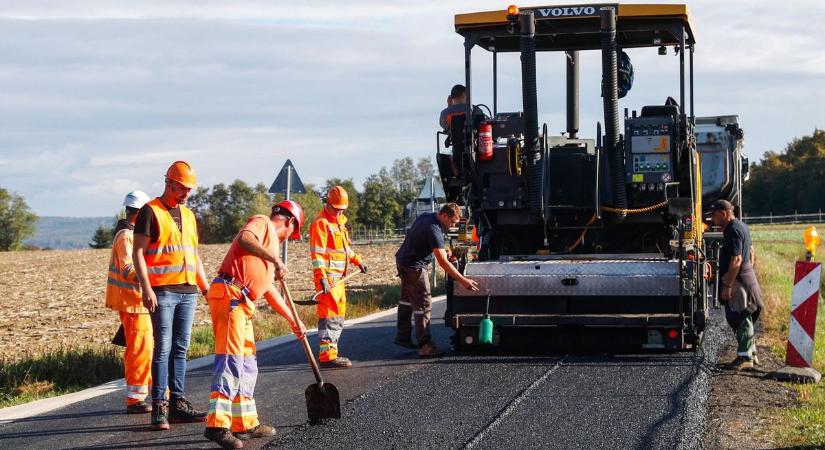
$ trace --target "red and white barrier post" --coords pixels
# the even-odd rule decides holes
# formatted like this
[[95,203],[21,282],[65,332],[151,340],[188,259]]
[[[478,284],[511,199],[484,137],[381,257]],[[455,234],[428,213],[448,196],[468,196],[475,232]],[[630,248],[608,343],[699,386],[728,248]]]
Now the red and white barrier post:
[[821,264],[813,261],[816,249],[819,244],[819,235],[813,226],[805,230],[804,240],[807,250],[806,261],[796,261],[794,284],[791,301],[791,311],[785,367],[774,373],[777,378],[790,381],[818,383],[822,375],[812,367],[813,363],[814,342],[817,311],[822,270]]

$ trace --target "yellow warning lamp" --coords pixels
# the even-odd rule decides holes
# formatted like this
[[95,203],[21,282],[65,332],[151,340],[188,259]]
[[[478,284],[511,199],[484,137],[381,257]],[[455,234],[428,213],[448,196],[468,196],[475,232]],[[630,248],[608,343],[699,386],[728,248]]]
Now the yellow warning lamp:
[[810,262],[815,256],[816,252],[816,248],[820,245],[821,239],[815,226],[810,226],[805,229],[803,236],[803,242],[807,251],[806,258]]
[[510,16],[514,16],[519,14],[519,9],[517,5],[509,5],[507,9],[507,14]]

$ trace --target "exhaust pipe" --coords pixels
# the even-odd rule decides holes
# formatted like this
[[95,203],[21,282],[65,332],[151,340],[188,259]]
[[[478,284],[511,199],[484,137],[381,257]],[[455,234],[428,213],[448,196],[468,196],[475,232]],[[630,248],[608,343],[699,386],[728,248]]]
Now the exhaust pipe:
[[[627,194],[624,179],[624,166],[622,158],[622,149],[619,145],[619,119],[618,96],[617,62],[616,21],[616,10],[612,7],[601,7],[601,27],[602,63],[603,77],[602,82],[603,90],[602,94],[605,119],[605,127],[606,139],[605,146],[608,153],[609,166],[613,193],[614,207],[618,209],[627,209]],[[626,218],[626,213],[614,213],[614,219],[617,224],[621,222]]]
[[568,51],[566,54],[567,109],[567,134],[570,139],[576,139],[579,128],[579,51]]
[[523,106],[525,126],[525,144],[524,153],[527,159],[526,164],[526,169],[528,180],[528,202],[532,211],[539,212],[543,210],[543,167],[538,136],[536,61],[535,26],[535,20],[533,11],[528,10],[519,12],[520,32]]

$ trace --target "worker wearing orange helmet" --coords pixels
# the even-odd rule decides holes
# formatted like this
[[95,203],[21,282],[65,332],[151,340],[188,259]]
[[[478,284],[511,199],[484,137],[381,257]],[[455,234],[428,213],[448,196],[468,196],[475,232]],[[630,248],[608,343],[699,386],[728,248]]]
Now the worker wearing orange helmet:
[[[190,164],[184,161],[176,161],[167,169],[163,194],[147,203],[140,209],[135,226],[133,255],[142,292],[142,299],[151,316],[154,341],[152,364],[152,429],[167,430],[170,422],[204,422],[207,413],[195,409],[185,397],[184,387],[187,354],[199,291],[205,295],[208,285],[202,263],[198,254],[198,231],[194,213],[183,205],[197,182],[195,173]],[[167,390],[172,395],[167,399]]]
[[153,347],[152,327],[149,312],[143,305],[141,291],[132,259],[134,225],[140,208],[151,199],[142,191],[136,190],[127,194],[123,202],[126,212],[126,218],[118,221],[117,228],[113,241],[107,280],[105,303],[107,307],[119,313],[122,326],[125,347],[124,356],[124,366],[126,385],[126,414],[151,413],[151,406],[145,402],[151,383],[151,366]]
[[338,342],[343,329],[346,310],[346,293],[344,284],[334,284],[348,273],[357,269],[366,274],[367,268],[360,257],[351,249],[349,237],[346,225],[347,219],[343,213],[348,207],[348,193],[342,186],[335,186],[328,191],[326,203],[310,227],[310,254],[316,291],[323,292],[318,297],[318,333],[320,340],[319,365],[324,368],[346,368],[352,365],[349,359],[338,354]]
[[294,334],[300,339],[306,331],[299,318],[294,316],[273,284],[273,279],[285,279],[287,270],[279,255],[279,243],[287,238],[298,239],[304,220],[304,212],[299,204],[289,199],[273,206],[269,217],[262,215],[251,216],[234,239],[207,294],[215,340],[215,357],[209,408],[204,436],[225,448],[242,448],[244,439],[273,436],[275,428],[259,423],[253,394],[258,372],[252,318],[256,310],[255,301],[263,296],[277,313],[288,321]]

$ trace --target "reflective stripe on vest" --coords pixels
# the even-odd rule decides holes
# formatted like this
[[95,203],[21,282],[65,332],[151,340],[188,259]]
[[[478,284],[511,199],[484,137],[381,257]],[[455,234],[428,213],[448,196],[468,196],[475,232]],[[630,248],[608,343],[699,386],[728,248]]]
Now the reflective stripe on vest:
[[198,241],[196,221],[193,212],[184,206],[179,206],[181,215],[181,231],[167,209],[158,197],[146,204],[151,207],[158,225],[159,236],[157,241],[149,244],[145,253],[147,268],[150,284],[156,286],[183,284],[197,285],[196,277],[197,257],[195,252],[198,245]]
[[106,292],[106,306],[117,311],[132,313],[142,313],[147,312],[142,303],[141,290],[139,283],[136,278],[131,261],[130,254],[133,242],[131,230],[125,229],[118,232],[114,238],[107,279]]

